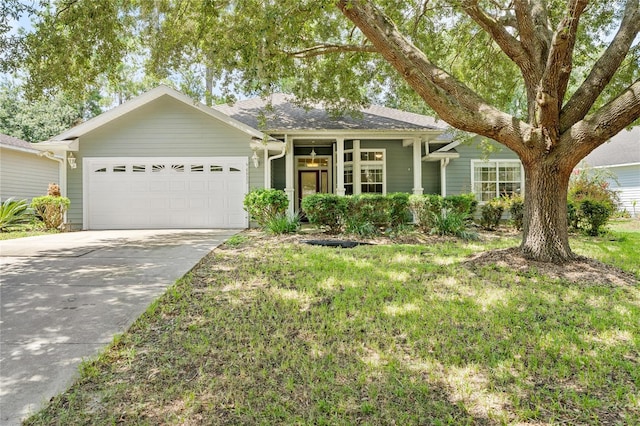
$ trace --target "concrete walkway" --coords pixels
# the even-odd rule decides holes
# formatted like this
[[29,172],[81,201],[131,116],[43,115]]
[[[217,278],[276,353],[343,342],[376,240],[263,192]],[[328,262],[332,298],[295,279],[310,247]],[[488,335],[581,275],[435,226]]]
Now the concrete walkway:
[[135,230],[131,231],[86,231],[25,238],[0,242],[0,425],[18,425],[21,419],[40,408],[54,395],[66,389],[74,379],[80,362],[97,354],[101,348],[110,343],[114,334],[125,331],[147,306],[208,253],[239,230]]

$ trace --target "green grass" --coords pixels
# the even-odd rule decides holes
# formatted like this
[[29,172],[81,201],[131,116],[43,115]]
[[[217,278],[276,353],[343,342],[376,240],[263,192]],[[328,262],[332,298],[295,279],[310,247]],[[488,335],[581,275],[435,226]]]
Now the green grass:
[[[361,246],[351,250],[314,247],[281,240],[237,237],[232,245],[214,252],[156,302],[97,359],[83,363],[79,380],[25,424],[312,424],[316,425],[381,424],[640,424],[640,287],[553,279],[536,270],[517,271],[512,268],[470,265],[465,257],[474,252],[517,244],[517,239],[411,245]],[[574,250],[605,259],[617,258],[611,252],[627,253],[618,263],[630,273],[638,270],[632,253],[640,248],[640,231],[625,231],[621,237],[591,241],[580,237],[573,240]]]
[[0,232],[0,240],[7,240],[27,237],[34,236],[44,235],[54,233],[58,233],[58,230],[45,230],[41,224],[26,224],[24,225],[18,225],[12,228],[8,231]]

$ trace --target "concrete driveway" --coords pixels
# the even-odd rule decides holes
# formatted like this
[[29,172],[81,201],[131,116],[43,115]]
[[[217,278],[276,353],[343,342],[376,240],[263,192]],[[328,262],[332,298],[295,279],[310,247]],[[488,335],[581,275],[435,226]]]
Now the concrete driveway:
[[25,238],[0,242],[0,425],[18,425],[21,419],[43,406],[52,396],[66,389],[75,377],[79,362],[95,355],[118,333],[125,331],[153,300],[163,293],[165,289],[190,270],[208,253],[239,230],[135,230],[131,231],[86,231]]

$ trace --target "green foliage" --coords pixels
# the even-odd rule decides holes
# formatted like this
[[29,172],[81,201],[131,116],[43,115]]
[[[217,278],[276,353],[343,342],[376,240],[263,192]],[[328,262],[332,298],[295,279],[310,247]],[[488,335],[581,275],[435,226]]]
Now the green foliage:
[[406,193],[393,193],[386,195],[387,204],[386,208],[388,213],[388,226],[393,229],[400,227],[410,221],[409,202],[410,195]]
[[430,233],[445,236],[454,236],[465,239],[476,239],[478,235],[468,230],[468,214],[451,208],[443,208],[439,213],[432,213],[433,217],[432,221],[433,225]]
[[377,194],[363,194],[346,197],[347,203],[347,212],[344,220],[345,226],[345,232],[365,236],[380,234],[381,229],[386,229],[389,223],[389,216],[387,210],[387,201],[385,196]]
[[347,198],[333,194],[325,194],[319,193],[305,197],[302,201],[302,209],[311,224],[324,227],[331,233],[338,233],[342,230],[343,221],[347,207]]
[[66,197],[52,196],[44,196],[40,197],[32,198],[31,206],[39,217],[41,217],[44,224],[47,229],[59,229],[63,223],[65,214],[68,209],[71,201]]
[[615,179],[615,175],[607,169],[594,169],[583,163],[580,169],[577,169],[571,177],[569,184],[568,195],[569,200],[580,203],[583,199],[597,200],[607,204],[612,211],[615,211],[619,201],[618,193],[610,188],[609,180]]
[[440,213],[444,207],[444,200],[442,196],[434,194],[427,194],[423,195],[411,195],[409,198],[409,208],[413,216],[417,226],[422,232],[430,232],[433,227],[434,221],[434,217]]
[[281,190],[271,189],[258,189],[249,192],[244,199],[244,208],[249,214],[252,220],[256,221],[260,227],[264,228],[268,222],[273,220],[279,216],[285,215],[289,203],[288,198],[285,192]]
[[301,220],[299,214],[288,214],[278,213],[273,217],[269,219],[265,225],[265,229],[270,233],[276,235],[295,233],[299,229]]
[[504,198],[504,201],[507,207],[511,217],[511,222],[514,227],[518,230],[522,230],[523,226],[524,216],[524,198],[520,195],[513,194],[513,195]]
[[23,90],[17,85],[8,81],[3,81],[0,85],[0,132],[31,142],[39,142],[61,133],[85,119],[93,117],[101,112],[98,102],[100,95],[96,90],[86,102],[76,102],[61,93],[42,98],[35,101],[29,101],[25,99]]
[[452,195],[446,196],[444,199],[444,207],[457,211],[457,212],[466,214],[471,219],[475,213],[477,206],[478,202],[475,198],[475,194],[471,193],[466,193],[468,194]]
[[481,212],[480,223],[483,228],[487,230],[495,230],[498,226],[503,213],[505,208],[505,202],[500,198],[495,198],[483,204],[481,208]]
[[583,199],[579,204],[578,219],[580,226],[588,235],[595,236],[601,234],[601,228],[606,225],[613,212],[610,206],[610,204],[603,200]]
[[331,194],[316,194],[305,197],[302,203],[302,207],[310,222],[319,226],[326,227],[330,233],[338,233],[344,229],[345,232],[364,236],[376,235],[384,231],[393,232],[404,226],[410,220],[409,209],[409,195],[404,192],[384,195],[376,194],[366,194],[344,197]]
[[27,223],[32,219],[32,215],[28,212],[28,204],[26,200],[14,200],[13,198],[9,198],[0,204],[0,232],[4,232],[19,225]]
[[570,179],[567,202],[568,206],[568,224],[571,229],[582,231],[590,235],[598,235],[614,213],[619,202],[617,191],[611,190],[608,180],[616,177],[605,169],[593,169],[583,164],[583,167],[575,172]]

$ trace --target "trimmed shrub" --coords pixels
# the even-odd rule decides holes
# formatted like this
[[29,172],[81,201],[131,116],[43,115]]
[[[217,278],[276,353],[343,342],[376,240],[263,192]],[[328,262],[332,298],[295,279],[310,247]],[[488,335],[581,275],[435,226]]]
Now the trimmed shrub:
[[581,226],[588,235],[593,236],[598,236],[601,232],[601,228],[606,224],[613,213],[610,203],[600,200],[585,199],[581,201],[579,211],[579,219],[582,221]]
[[289,202],[288,198],[285,192],[281,190],[271,189],[258,189],[250,192],[244,197],[244,208],[249,214],[251,219],[255,220],[260,227],[264,228],[270,220],[274,219],[280,215],[285,215]]
[[427,194],[425,195],[411,195],[409,198],[409,208],[415,220],[417,227],[424,232],[428,232],[433,228],[434,216],[440,214],[443,208],[444,200],[440,195],[432,194]]
[[593,236],[600,234],[602,227],[606,225],[616,210],[619,200],[617,192],[610,189],[608,180],[615,176],[603,169],[593,169],[586,167],[574,172],[570,180],[567,200],[568,204],[568,224],[571,229],[580,231]]
[[268,220],[265,226],[266,230],[270,233],[276,235],[294,233],[299,229],[300,225],[300,216],[297,214],[279,214],[274,217]]
[[508,208],[509,213],[511,217],[511,223],[518,231],[522,230],[523,226],[524,216],[524,198],[519,195],[511,195],[511,196],[504,198],[505,203]]
[[307,196],[302,201],[302,209],[311,224],[328,228],[327,229],[329,233],[339,233],[342,229],[344,216],[347,209],[347,198],[333,194],[323,194],[319,193]]
[[41,217],[44,224],[47,229],[56,229],[60,228],[64,220],[64,215],[68,209],[71,201],[68,198],[59,196],[52,196],[48,195],[48,196],[37,197],[32,199],[31,206],[39,217]]
[[375,235],[380,234],[380,229],[387,229],[389,221],[387,210],[388,201],[385,196],[376,194],[363,194],[346,197],[346,201],[345,232],[365,236]]
[[481,210],[480,225],[486,230],[495,230],[498,226],[502,215],[504,211],[504,201],[499,198],[495,198],[482,205]]
[[478,203],[473,193],[467,193],[469,194],[451,195],[444,198],[444,207],[454,210],[461,213],[465,213],[469,219],[473,218],[477,207]]
[[406,193],[393,193],[386,196],[387,201],[388,221],[389,228],[395,229],[402,226],[410,221],[409,202],[410,195]]
[[4,232],[13,227],[30,222],[32,216],[28,210],[28,204],[26,200],[14,200],[12,197],[0,204],[0,232]]

